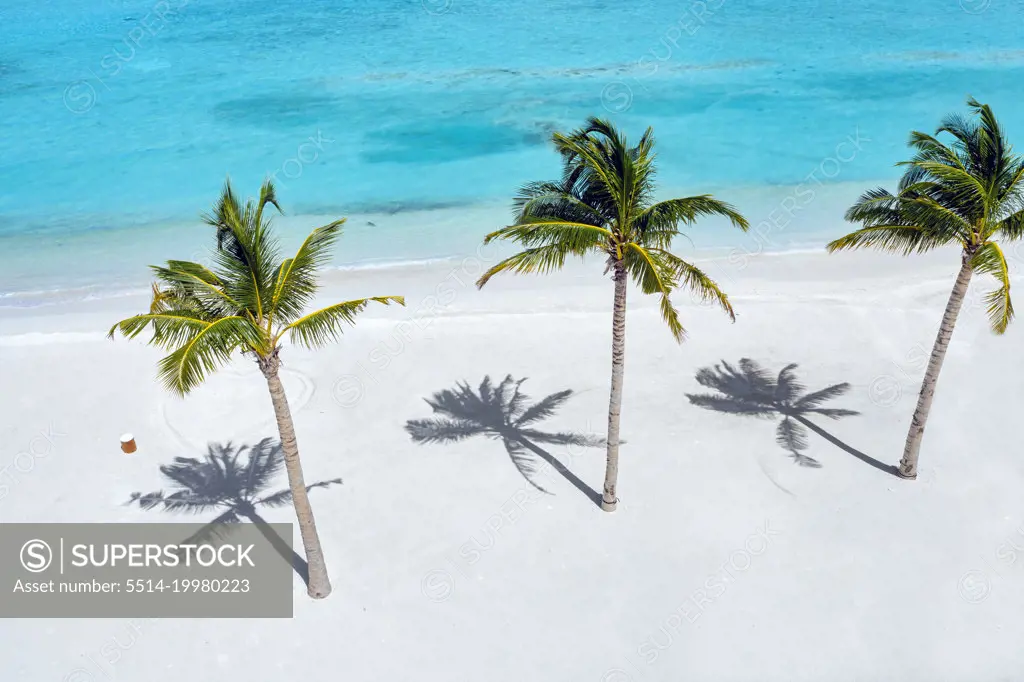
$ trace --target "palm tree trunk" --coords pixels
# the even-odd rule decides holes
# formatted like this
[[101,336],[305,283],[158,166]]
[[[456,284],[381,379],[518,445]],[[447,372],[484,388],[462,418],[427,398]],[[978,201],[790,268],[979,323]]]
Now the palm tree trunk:
[[917,478],[917,463],[926,423],[932,403],[938,378],[960,309],[968,289],[973,270],[969,264],[970,254],[965,252],[962,259],[962,265],[946,307],[941,324],[927,367],[919,397],[908,434],[902,459],[898,471],[902,478],[913,479]]
[[606,470],[601,507],[608,512],[615,511],[618,502],[617,491],[618,462],[620,438],[620,420],[624,371],[627,274],[624,266],[619,260],[614,263],[614,276],[615,288],[612,333],[612,374],[608,421],[607,454]]
[[260,367],[266,377],[276,416],[288,479],[301,537],[309,569],[309,577],[307,591],[310,597],[318,599],[327,597],[332,590],[304,480],[292,418],[283,386],[278,376],[279,361],[276,351],[267,359],[260,358]]

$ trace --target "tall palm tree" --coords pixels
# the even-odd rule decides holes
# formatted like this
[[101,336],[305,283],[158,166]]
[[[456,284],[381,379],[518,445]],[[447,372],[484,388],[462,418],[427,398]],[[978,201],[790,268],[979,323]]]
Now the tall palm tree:
[[[829,252],[869,247],[905,255],[925,252],[948,244],[959,247],[961,264],[931,353],[899,467],[900,476],[913,480],[917,475],[919,453],[940,370],[973,273],[992,275],[999,287],[985,296],[991,328],[997,334],[1003,334],[1013,317],[1008,264],[996,239],[1011,241],[1024,237],[1024,159],[1014,153],[990,107],[972,98],[967,101],[974,116],[967,118],[956,114],[948,116],[933,135],[912,131],[908,145],[916,151],[913,159],[897,164],[906,168],[895,195],[881,187],[866,193],[846,212],[846,219],[864,227],[828,244]],[[944,133],[952,138],[948,145],[937,137]]]
[[158,364],[158,375],[169,390],[182,397],[239,352],[255,360],[267,382],[279,430],[292,497],[310,573],[308,592],[313,599],[329,596],[331,586],[304,481],[292,417],[279,375],[281,343],[286,335],[291,342],[313,349],[335,340],[370,302],[405,304],[401,296],[374,297],[340,302],[303,315],[318,289],[316,270],[328,261],[330,250],[339,236],[344,219],[313,230],[292,257],[281,260],[269,217],[263,215],[268,203],[280,211],[272,182],[264,182],[258,200],[240,203],[228,182],[212,212],[202,218],[216,229],[216,247],[212,254],[212,268],[193,262],[170,260],[163,266],[151,266],[156,278],[150,311],[118,322],[109,330],[110,338],[118,332],[131,339],[152,327],[149,343],[171,352]]
[[678,343],[685,338],[685,331],[669,295],[680,286],[689,287],[700,300],[717,303],[735,320],[734,311],[725,293],[701,270],[670,252],[672,242],[682,224],[692,224],[699,216],[722,215],[744,231],[749,227],[745,218],[729,205],[705,194],[653,203],[655,167],[653,130],[647,129],[636,146],[630,147],[625,136],[606,120],[591,117],[585,126],[570,134],[554,133],[552,140],[564,163],[560,181],[529,183],[521,189],[514,202],[515,224],[486,235],[485,243],[500,239],[517,243],[527,248],[492,267],[479,278],[477,287],[483,287],[498,272],[545,273],[562,268],[568,256],[601,255],[614,281],[612,336],[612,374],[608,424],[606,473],[601,508],[610,512],[616,509],[620,422],[624,370],[627,279],[631,277],[645,294],[659,294],[661,314]]
[[[281,445],[266,437],[253,446],[233,447],[231,443],[209,445],[203,459],[176,457],[172,464],[160,466],[161,473],[171,484],[173,492],[132,493],[130,500],[146,510],[160,508],[166,511],[199,514],[217,510],[222,512],[204,527],[214,533],[220,524],[239,523],[243,517],[253,523],[283,557],[290,561],[308,586],[309,578],[308,564],[284,542],[258,512],[259,507],[276,508],[292,504],[292,492],[289,487],[272,493],[265,492],[284,465]],[[342,483],[340,477],[304,486],[306,491]],[[239,461],[243,455],[247,455],[246,461]]]
[[437,417],[407,421],[405,429],[416,443],[455,442],[479,435],[501,440],[512,462],[527,481],[540,491],[547,492],[534,478],[537,471],[536,457],[546,462],[595,503],[600,505],[600,495],[581,480],[553,456],[535,444],[540,443],[589,447],[598,447],[604,444],[603,439],[575,433],[550,433],[538,430],[536,423],[549,417],[574,394],[568,389],[554,393],[531,405],[528,396],[520,390],[525,378],[516,380],[509,375],[496,387],[486,375],[476,392],[465,382],[459,382],[454,390],[448,389],[437,392],[426,401]]

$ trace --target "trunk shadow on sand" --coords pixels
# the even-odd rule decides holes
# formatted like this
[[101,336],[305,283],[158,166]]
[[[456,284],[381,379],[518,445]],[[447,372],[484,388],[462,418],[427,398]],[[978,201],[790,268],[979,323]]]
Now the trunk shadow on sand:
[[[245,519],[255,525],[276,551],[292,568],[308,587],[309,569],[307,561],[262,518],[257,509],[291,506],[292,494],[288,488],[269,493],[265,492],[275,477],[282,470],[284,462],[280,443],[266,437],[254,445],[235,447],[229,442],[225,444],[210,443],[203,459],[176,457],[172,464],[160,466],[160,472],[171,486],[172,492],[165,494],[163,490],[145,494],[133,492],[127,504],[135,503],[145,510],[159,508],[166,512],[198,514],[219,511],[219,515],[192,535],[186,543],[224,537],[231,527]],[[340,477],[307,485],[305,489],[324,488],[343,483]]]
[[533,424],[550,417],[573,395],[573,390],[564,390],[550,395],[531,405],[528,398],[519,388],[526,378],[514,380],[509,374],[500,384],[494,385],[489,376],[485,376],[478,389],[474,390],[465,382],[459,382],[455,388],[439,391],[426,401],[436,416],[428,419],[409,420],[404,427],[414,441],[421,444],[455,442],[478,436],[502,441],[512,462],[527,482],[542,492],[551,494],[535,480],[538,472],[538,460],[545,462],[598,507],[601,503],[601,494],[585,483],[555,456],[540,447],[538,443],[568,446],[572,458],[574,447],[604,447],[606,440],[597,436],[567,432],[550,433],[531,428]]
[[724,361],[719,365],[700,369],[696,375],[697,383],[716,392],[705,394],[687,394],[688,401],[697,406],[725,413],[765,419],[781,419],[776,430],[776,442],[787,451],[798,465],[820,469],[821,463],[803,452],[808,448],[807,430],[812,431],[840,449],[872,467],[887,474],[898,476],[896,467],[880,461],[848,445],[809,420],[808,416],[819,415],[835,420],[861,414],[852,410],[821,407],[827,402],[843,395],[849,391],[850,383],[839,383],[809,394],[795,376],[796,364],[786,365],[776,377],[749,358],[742,358],[737,368]]

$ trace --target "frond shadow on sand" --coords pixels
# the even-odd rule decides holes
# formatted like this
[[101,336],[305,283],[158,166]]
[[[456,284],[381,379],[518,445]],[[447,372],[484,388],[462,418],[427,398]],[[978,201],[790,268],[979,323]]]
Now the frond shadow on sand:
[[717,365],[700,369],[696,375],[697,382],[715,393],[687,394],[688,401],[700,407],[730,414],[766,419],[781,419],[776,429],[776,442],[801,466],[821,468],[820,462],[804,452],[808,447],[808,429],[859,460],[885,473],[899,475],[895,467],[884,463],[846,444],[811,421],[809,416],[818,415],[835,420],[861,414],[852,410],[822,407],[824,404],[847,393],[851,386],[847,383],[839,383],[808,394],[795,375],[796,364],[786,365],[776,377],[750,358],[742,358],[737,368],[724,361]]
[[409,420],[404,427],[414,441],[421,444],[458,442],[478,435],[501,441],[512,462],[523,477],[538,490],[550,494],[537,480],[538,460],[546,463],[567,480],[596,505],[600,506],[601,494],[589,486],[554,456],[540,447],[537,443],[575,447],[604,447],[605,439],[589,435],[563,432],[551,433],[535,428],[537,423],[552,416],[574,393],[569,389],[551,394],[533,404],[520,388],[526,379],[514,379],[509,375],[496,386],[487,375],[475,391],[467,382],[459,382],[454,389],[443,389],[426,400],[435,416],[431,418]]
[[[168,495],[162,490],[145,494],[134,492],[127,504],[137,504],[144,510],[157,509],[172,513],[204,514],[219,511],[218,515],[185,542],[195,542],[222,535],[226,524],[237,524],[244,519],[253,523],[281,556],[292,565],[294,570],[308,586],[308,565],[305,559],[292,549],[259,514],[258,508],[278,508],[292,505],[292,492],[287,488],[267,493],[273,480],[285,466],[280,443],[266,437],[254,445],[236,447],[230,442],[224,444],[210,443],[203,459],[176,457],[171,464],[160,466],[160,471],[172,490]],[[343,483],[340,477],[310,484],[305,489],[324,488]]]

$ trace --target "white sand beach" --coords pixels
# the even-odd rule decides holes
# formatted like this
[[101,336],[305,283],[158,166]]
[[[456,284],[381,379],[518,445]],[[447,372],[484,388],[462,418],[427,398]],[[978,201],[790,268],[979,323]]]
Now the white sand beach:
[[[568,388],[576,394],[539,429],[601,435],[605,427],[609,384],[612,286],[595,261],[548,277],[503,277],[478,292],[472,283],[493,255],[484,250],[459,262],[330,273],[322,297],[325,302],[376,294],[405,294],[408,307],[370,309],[339,343],[315,354],[289,346],[281,356],[307,481],[341,477],[345,484],[310,493],[335,592],[323,602],[310,600],[297,577],[293,620],[6,620],[1,623],[4,680],[31,682],[436,680],[646,682],[683,680],[874,681],[1019,679],[1024,658],[1024,461],[1020,439],[1024,327],[1018,322],[1001,338],[989,332],[981,298],[992,283],[977,277],[950,347],[922,450],[919,480],[906,482],[864,461],[898,462],[927,357],[959,262],[952,250],[909,259],[860,253],[767,255],[702,263],[732,296],[738,321],[677,295],[690,338],[677,346],[657,314],[657,301],[630,290],[618,509],[609,515],[550,468],[539,473],[550,494],[538,494],[513,466],[500,441],[480,437],[453,444],[416,444],[403,429],[407,420],[431,416],[425,398],[460,381],[528,377],[522,388],[534,399]],[[105,299],[71,311],[49,308],[4,312],[0,350],[4,372],[0,515],[3,522],[206,521],[124,506],[131,493],[163,487],[158,467],[177,456],[201,457],[208,442],[252,443],[277,434],[265,382],[255,366],[240,360],[184,400],[170,395],[155,381],[157,348],[103,337],[110,324],[147,306],[142,296]],[[775,374],[791,362],[809,391],[848,381],[852,389],[828,405],[861,413],[835,420],[812,415],[807,451],[822,467],[799,467],[775,441],[776,422],[700,409],[686,395],[707,392],[694,378],[698,369],[750,357]],[[543,446],[593,489],[600,490],[605,463],[602,448]],[[118,437],[132,431],[139,450],[129,456],[118,450]],[[293,521],[288,507],[265,512],[268,521]],[[1011,257],[1019,285],[1024,249]]]

